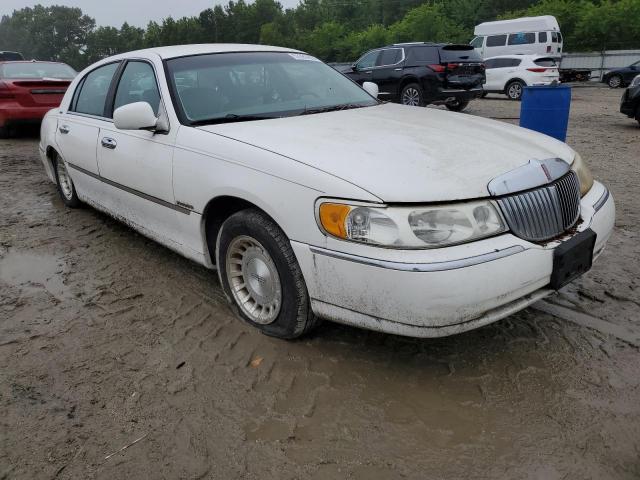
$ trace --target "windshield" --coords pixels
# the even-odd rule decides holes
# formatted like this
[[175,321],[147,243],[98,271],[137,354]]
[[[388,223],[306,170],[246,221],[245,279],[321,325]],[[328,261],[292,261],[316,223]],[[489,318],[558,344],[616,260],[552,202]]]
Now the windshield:
[[188,123],[218,123],[225,120],[234,121],[243,119],[272,118],[319,112],[330,109],[352,108],[376,105],[377,101],[352,81],[319,60],[307,54],[271,52],[253,52],[198,55],[167,60],[170,81],[176,101],[176,106]]
[[24,62],[18,62],[16,63],[4,63],[0,65],[0,77],[15,79],[40,79],[44,78],[61,79],[73,79],[78,73],[66,64],[52,63]]

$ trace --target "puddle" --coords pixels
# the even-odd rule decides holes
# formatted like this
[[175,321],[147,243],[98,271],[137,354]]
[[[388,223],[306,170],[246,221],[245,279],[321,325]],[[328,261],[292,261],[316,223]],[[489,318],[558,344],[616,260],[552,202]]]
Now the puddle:
[[61,299],[70,297],[69,289],[63,282],[62,274],[64,266],[64,262],[57,257],[50,255],[35,254],[22,252],[10,252],[0,259],[0,282],[15,286],[37,290],[43,288],[56,298]]

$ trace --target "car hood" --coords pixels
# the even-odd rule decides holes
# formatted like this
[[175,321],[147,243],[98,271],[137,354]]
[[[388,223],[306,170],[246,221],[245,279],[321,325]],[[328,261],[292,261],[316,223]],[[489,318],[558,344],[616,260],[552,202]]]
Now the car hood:
[[561,158],[569,163],[573,162],[573,151],[565,144],[550,137],[508,124],[466,114],[453,113],[431,108],[407,107],[394,104],[383,104],[365,108],[277,119],[205,126],[201,129],[267,150],[326,172],[358,186],[385,202],[421,202],[444,201],[485,197],[489,195],[487,185],[493,178],[536,159]]

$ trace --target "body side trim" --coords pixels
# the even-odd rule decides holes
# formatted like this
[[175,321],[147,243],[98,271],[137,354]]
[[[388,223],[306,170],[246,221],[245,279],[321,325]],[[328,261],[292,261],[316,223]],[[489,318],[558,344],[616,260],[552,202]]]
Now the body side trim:
[[92,177],[102,182],[130,193],[139,197],[174,210],[190,216],[191,210],[144,193],[113,181],[112,181],[94,173],[83,168],[68,162],[66,162],[70,167],[79,172]]

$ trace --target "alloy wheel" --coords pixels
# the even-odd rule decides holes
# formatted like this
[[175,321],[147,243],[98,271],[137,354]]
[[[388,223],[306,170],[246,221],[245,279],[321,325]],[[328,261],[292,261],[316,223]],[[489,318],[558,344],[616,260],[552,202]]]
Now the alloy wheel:
[[522,93],[522,86],[519,82],[515,82],[510,85],[508,89],[508,96],[512,99],[518,99],[521,97]]
[[414,106],[420,106],[420,92],[416,88],[410,87],[403,92],[402,101],[403,105]]
[[619,88],[622,82],[620,77],[616,75],[614,75],[609,79],[608,84],[611,88]]
[[61,192],[66,199],[70,201],[73,199],[73,184],[66,167],[63,161],[59,160],[56,164],[56,170]]
[[232,294],[237,304],[242,310],[253,322],[264,325],[272,324],[277,319],[282,303],[282,288],[279,275],[272,257],[260,242],[249,236],[239,236],[232,241],[228,248],[226,258],[226,274]]

